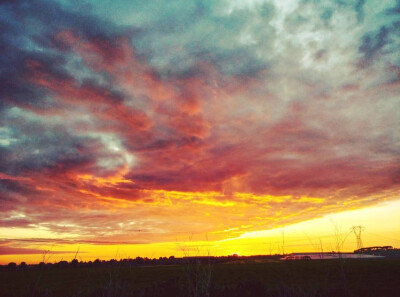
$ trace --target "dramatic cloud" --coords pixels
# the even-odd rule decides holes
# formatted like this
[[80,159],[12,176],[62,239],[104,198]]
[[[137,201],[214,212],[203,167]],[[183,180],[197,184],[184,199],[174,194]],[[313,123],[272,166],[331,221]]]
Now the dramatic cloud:
[[[220,239],[252,230],[261,230],[398,198],[400,191],[400,54],[400,3],[395,1],[362,0],[354,1],[184,1],[21,1],[2,1],[0,10],[0,228],[24,228],[28,230],[44,230],[51,241],[63,237],[64,243],[148,243],[172,240],[178,235],[193,232],[211,234],[212,238]],[[24,245],[14,239],[14,245],[6,246],[0,253],[23,253]],[[25,248],[27,254],[40,253],[41,249]]]

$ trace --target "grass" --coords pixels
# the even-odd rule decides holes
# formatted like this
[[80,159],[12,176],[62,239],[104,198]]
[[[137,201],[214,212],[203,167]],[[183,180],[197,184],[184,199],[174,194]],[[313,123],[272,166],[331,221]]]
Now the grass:
[[214,265],[209,262],[203,263],[195,260],[191,260],[183,266],[184,268],[184,272],[178,282],[181,294],[188,297],[209,297],[210,295],[212,274]]
[[56,268],[37,270],[15,271],[0,271],[0,296],[11,297],[32,297],[37,296],[46,297],[95,297],[161,296],[188,297],[192,296],[201,297],[235,296],[302,297],[358,296],[369,297],[397,297],[400,290],[400,259],[364,259],[342,260],[316,261],[246,261],[213,264],[212,273],[208,273],[208,264],[197,264],[189,269],[198,269],[188,273],[188,265],[141,266],[127,267],[104,267]]

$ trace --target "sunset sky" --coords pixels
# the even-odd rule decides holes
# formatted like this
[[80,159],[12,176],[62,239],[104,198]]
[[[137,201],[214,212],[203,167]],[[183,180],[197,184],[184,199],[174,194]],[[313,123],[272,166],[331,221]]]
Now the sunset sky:
[[364,0],[220,0],[151,0],[0,1],[0,263],[71,260],[78,250],[80,260],[194,255],[263,254],[302,251],[338,250],[353,251],[357,247],[355,235],[350,233],[351,226],[364,226],[363,245],[400,245],[400,1]]

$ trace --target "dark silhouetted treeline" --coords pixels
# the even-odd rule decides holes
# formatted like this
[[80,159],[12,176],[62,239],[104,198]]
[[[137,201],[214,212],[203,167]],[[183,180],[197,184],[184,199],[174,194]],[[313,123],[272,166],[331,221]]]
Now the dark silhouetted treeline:
[[268,260],[266,259],[277,260],[283,257],[281,255],[272,255],[266,256],[262,255],[258,256],[238,256],[234,255],[230,256],[223,256],[217,257],[209,256],[189,257],[177,258],[173,256],[167,257],[151,258],[143,257],[145,258],[140,257],[116,260],[117,259],[105,260],[97,259],[93,261],[79,261],[76,259],[69,261],[62,260],[58,262],[52,263],[48,262],[48,263],[41,262],[38,264],[27,264],[24,262],[19,263],[11,262],[6,265],[0,265],[0,270],[5,271],[11,271],[33,269],[43,269],[64,268],[87,267],[113,267],[159,265],[171,265],[194,264],[194,263],[201,264],[212,264],[236,261],[261,260]]

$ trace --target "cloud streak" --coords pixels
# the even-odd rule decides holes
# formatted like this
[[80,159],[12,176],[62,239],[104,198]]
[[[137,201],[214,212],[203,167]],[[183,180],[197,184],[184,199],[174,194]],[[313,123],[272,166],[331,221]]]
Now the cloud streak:
[[[1,26],[0,178],[1,228],[24,228],[28,230],[44,230],[54,236],[69,235],[74,242],[129,242],[148,243],[172,240],[178,234],[191,232],[208,233],[218,239],[248,231],[267,229],[340,211],[354,209],[397,198],[400,190],[399,132],[400,46],[398,3],[369,1],[315,3],[311,1],[293,1],[291,6],[275,1],[255,1],[245,5],[233,2],[190,2],[185,7],[173,1],[172,8],[158,1],[118,3],[126,9],[106,15],[102,3],[88,1],[82,4],[85,10],[64,3],[36,0],[1,3]],[[154,13],[158,8],[166,13]]]

